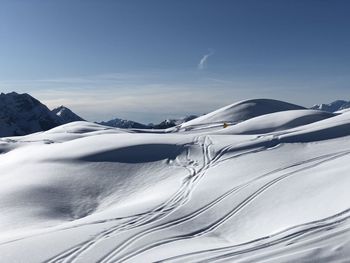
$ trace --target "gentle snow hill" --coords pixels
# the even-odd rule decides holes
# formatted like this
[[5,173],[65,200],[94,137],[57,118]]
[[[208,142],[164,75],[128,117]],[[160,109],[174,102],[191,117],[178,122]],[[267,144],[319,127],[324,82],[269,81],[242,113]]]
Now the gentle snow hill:
[[303,142],[311,142],[316,141],[327,140],[344,137],[350,135],[350,112],[345,112],[334,117],[325,119],[320,121],[311,123],[306,125],[279,132],[276,132],[275,136],[278,136],[281,141],[290,143]]
[[133,131],[125,129],[114,128],[93,123],[85,121],[76,121],[56,127],[47,131],[32,134],[23,136],[9,137],[3,139],[3,141],[14,141],[22,143],[21,145],[16,147],[25,146],[27,142],[36,143],[41,143],[48,144],[69,141],[90,136],[95,136],[101,134],[113,134],[132,133]]
[[[221,129],[217,134],[236,134],[255,134],[259,137],[271,137],[270,143],[274,144],[283,143],[287,143],[314,142],[324,140],[328,140],[341,137],[350,136],[350,112],[346,112],[342,114],[333,115],[318,111],[312,112],[305,111],[298,114],[292,111],[288,111],[278,116],[274,116],[276,113],[255,118],[241,123],[241,125],[237,124],[237,127],[233,126],[225,129]],[[266,124],[261,122],[269,119],[272,129],[266,128]],[[293,116],[299,115],[301,118],[292,119]],[[280,128],[285,124],[285,130]],[[270,117],[276,117],[275,121]],[[304,122],[304,120],[310,120],[310,122]],[[299,125],[291,125],[293,122]]]
[[[256,116],[229,127],[206,122],[193,132],[180,131],[158,134],[151,130],[133,131],[109,127],[83,121],[66,124],[47,131],[24,136],[0,139],[0,248],[1,262],[51,263],[182,262],[347,262],[350,256],[350,112],[336,114],[298,108]],[[256,108],[252,106],[244,111],[245,116],[254,116]]]
[[180,125],[180,129],[185,130],[192,129],[196,127],[205,125],[209,124],[214,125],[218,123],[220,125],[225,122],[230,123],[236,123],[247,120],[251,118],[270,113],[283,111],[290,110],[296,110],[305,109],[303,107],[285,102],[269,99],[253,99],[251,100],[247,100],[232,104],[212,112],[189,121],[184,123]]
[[226,134],[261,134],[268,133],[281,130],[284,130],[308,124],[316,122],[336,116],[336,114],[321,111],[311,110],[289,110],[287,111],[277,112],[264,115],[249,119],[232,126],[228,127],[220,132]]
[[124,130],[118,129],[106,126],[101,125],[96,123],[93,123],[85,121],[78,121],[76,122],[70,123],[56,127],[50,130],[43,133],[44,134],[53,134],[64,133],[71,134],[69,133],[83,134],[92,132],[96,132],[109,130],[113,130],[114,132],[118,131],[127,132]]
[[62,124],[64,124],[76,121],[83,121],[85,120],[73,112],[68,108],[64,106],[60,106],[52,110],[52,113],[56,115],[61,121]]

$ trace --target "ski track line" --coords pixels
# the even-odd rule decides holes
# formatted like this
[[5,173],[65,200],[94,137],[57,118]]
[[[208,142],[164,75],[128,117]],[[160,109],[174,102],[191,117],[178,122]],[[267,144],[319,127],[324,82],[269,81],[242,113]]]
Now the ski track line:
[[[279,168],[253,179],[248,182],[238,186],[228,191],[207,205],[186,216],[177,219],[173,221],[168,222],[164,224],[140,233],[134,236],[125,243],[123,245],[124,247],[129,246],[137,240],[135,239],[139,239],[145,236],[160,230],[180,224],[188,220],[193,219],[200,215],[223,200],[230,195],[248,186],[250,183],[272,174],[304,164],[325,158],[330,156],[334,156],[334,154],[326,154],[326,155],[313,158],[296,163],[283,168]],[[120,247],[118,253],[121,249]]]
[[[206,259],[204,262],[217,262],[224,260],[227,260],[235,256],[246,253],[255,251],[273,246],[279,245],[291,242],[295,239],[297,239],[304,235],[308,235],[316,234],[323,231],[332,229],[349,220],[350,219],[349,208],[340,213],[322,220],[319,220],[299,225],[294,227],[295,231],[282,237],[272,241],[264,243],[260,245],[249,248],[244,250],[231,252],[211,258]],[[283,232],[278,234],[283,235]],[[346,213],[345,217],[343,213]],[[302,228],[299,231],[298,228]],[[287,230],[291,232],[291,229]],[[204,261],[196,261],[198,262],[202,262]],[[271,238],[270,236],[266,239]]]
[[[191,170],[189,177],[190,181],[185,181],[181,188],[177,192],[174,196],[157,208],[145,214],[141,219],[137,217],[133,220],[131,222],[127,222],[121,225],[117,225],[108,229],[103,231],[91,239],[87,241],[81,243],[72,248],[65,251],[46,261],[45,262],[51,263],[56,262],[60,262],[65,263],[72,262],[80,256],[80,255],[88,250],[97,243],[107,238],[115,232],[122,230],[128,230],[148,223],[152,223],[157,220],[164,217],[170,213],[184,203],[186,203],[181,199],[187,199],[189,195],[188,190],[191,190],[193,188],[192,184],[196,182],[196,174]],[[203,141],[201,143],[201,136],[197,136],[199,137],[195,137],[193,144],[198,144],[202,147],[203,162],[204,164],[197,174],[203,169],[208,162],[207,158],[208,158],[211,142],[207,143],[208,138],[210,142],[209,136],[205,136]],[[193,162],[193,160],[189,160],[189,162]]]
[[[80,247],[84,245],[86,246],[87,241],[79,244],[75,247],[71,248],[60,254],[50,260],[46,261],[47,262],[59,262],[66,257],[72,253],[76,253],[79,248]],[[100,224],[109,222],[114,221],[118,221],[125,220],[125,218],[111,218],[113,219],[99,220],[89,223],[84,223],[77,225],[63,228],[58,230],[59,231],[70,229],[93,224]],[[223,148],[218,152],[216,156],[217,158],[218,159],[227,152],[231,149],[234,148],[232,144]],[[144,212],[146,213],[137,214],[130,217],[131,222],[132,221],[136,218],[142,217],[147,215],[150,213]],[[181,166],[189,170],[190,177],[194,175],[194,168],[186,166]],[[21,238],[14,240],[5,242],[0,244],[0,245],[5,244],[19,240],[23,239],[25,238]],[[199,142],[199,137],[201,136],[199,136],[194,139],[194,143]],[[187,159],[191,159],[189,157],[190,153],[191,152],[187,151]],[[46,233],[42,233],[41,235],[48,234]],[[211,157],[209,154],[209,158],[211,159]],[[210,154],[210,151],[207,152]],[[192,160],[194,163],[196,162]],[[158,209],[154,209],[155,211]],[[106,233],[107,235],[110,233]]]
[[[48,261],[51,262],[58,262],[57,259],[59,260],[60,259],[69,257],[71,255],[73,256],[80,253],[82,249],[80,249],[80,251],[75,250],[77,249],[70,249],[69,249],[67,254],[67,251],[60,256],[52,259],[54,261]],[[79,246],[81,247],[82,245],[84,246],[83,249],[85,250],[87,249],[96,243],[97,242],[92,241],[87,243],[85,242],[78,245]],[[225,154],[228,150],[232,148],[232,146],[227,146],[218,153],[217,156],[220,157]],[[102,237],[108,237],[111,231],[114,232],[118,230],[119,229],[109,229],[112,230],[107,232],[109,233],[103,233],[101,237],[101,235],[97,236],[97,239],[105,239]],[[204,158],[207,156],[206,152],[210,153],[208,152],[210,151],[206,151],[206,147],[202,147],[204,162],[207,163],[206,159]],[[194,139],[194,143],[199,143],[199,137],[197,137]],[[67,260],[62,262],[72,262]],[[187,152],[187,156],[189,157],[189,152]],[[206,144],[205,143],[205,140],[204,142],[202,145]],[[73,251],[73,253],[70,252]],[[77,256],[73,257],[76,258],[76,257]],[[193,176],[193,171],[192,174]]]
[[[207,170],[213,165],[213,161],[203,161],[207,164],[200,170],[202,171],[198,172],[196,177],[195,176],[195,180],[197,180],[201,179]],[[236,155],[231,157],[232,158],[237,158],[243,155],[259,152],[270,148],[262,147],[257,150],[247,151]],[[217,158],[218,156],[220,157],[224,155],[227,151],[226,149],[230,149],[233,147],[231,146],[227,146],[224,150],[219,152],[212,160],[217,161],[221,158]],[[108,254],[102,258],[100,262],[105,262],[108,258],[117,253],[119,253],[120,248],[119,246],[116,250],[109,254]],[[204,158],[205,156],[209,156],[209,150],[204,149],[203,154]],[[134,238],[133,237],[126,242],[125,241],[121,247],[123,247],[132,240],[134,240]],[[252,148],[251,144],[248,148]],[[201,172],[201,176],[197,176]],[[210,142],[209,147],[211,144]],[[208,160],[208,159],[209,158],[205,159]],[[248,147],[243,147],[246,148]],[[192,193],[192,188],[191,191]]]
[[[156,220],[162,219],[178,207],[185,203],[186,203],[191,191],[184,191],[184,189],[193,188],[193,184],[198,180],[192,180],[194,181],[185,182],[180,190],[176,195],[167,202],[155,209],[141,214],[132,216],[129,222],[124,223],[105,230],[90,240],[81,243],[46,261],[47,262],[72,262],[83,253],[98,242],[102,241],[110,236],[115,232],[131,229],[145,224],[152,223]],[[238,146],[230,145],[223,148],[212,158],[210,152],[210,148],[212,144],[209,136],[205,136],[203,142],[201,143],[201,136],[197,136],[194,140],[192,144],[198,144],[201,146],[204,166],[200,170],[208,169],[209,167],[214,165],[212,163],[218,160],[225,154]],[[101,220],[91,223],[87,223],[81,225],[86,225],[101,223],[104,223],[112,221],[118,221],[126,218],[112,218],[114,219]],[[195,177],[195,168],[184,165],[178,165],[189,171],[189,177]],[[190,153],[188,149],[187,154],[187,160],[191,163],[196,164],[196,161],[190,159]],[[66,229],[82,226],[80,225],[68,227]],[[244,148],[251,148],[255,146],[249,145]],[[205,142],[209,140],[209,144]],[[231,159],[231,157],[224,160]],[[196,172],[200,174],[200,171]]]
[[[165,223],[166,227],[170,227],[177,224],[184,222],[186,217],[187,220],[192,219],[204,212],[210,208],[224,199],[223,196],[226,197],[231,194],[247,186],[252,182],[265,176],[272,174],[281,170],[281,167],[275,171],[269,172],[252,180],[251,181],[235,187],[216,199],[206,206],[194,212],[197,215],[190,214],[184,217],[178,218],[179,222],[175,222],[171,221],[169,223]],[[138,240],[134,240],[153,232],[159,230],[158,227],[162,227],[164,225],[160,225],[156,227],[145,231],[146,232],[141,232],[129,239],[120,246],[115,249],[111,254],[107,254],[106,256],[102,258],[100,262],[105,262],[107,256],[109,258],[112,254],[114,255],[118,253],[126,247]],[[248,154],[255,153],[270,149],[270,148],[261,147],[254,150],[244,152],[230,157],[223,160],[224,161],[231,159],[240,157]],[[208,164],[207,169],[216,166],[219,162],[219,158],[217,158],[217,163],[212,164],[210,163]],[[293,167],[301,164],[294,164],[283,168],[285,169]],[[226,150],[219,152],[221,156],[227,152]],[[231,147],[225,147],[225,149],[233,148]]]
[[341,157],[346,155],[350,153],[350,151],[338,154],[325,159],[318,162],[310,165],[282,175],[265,184],[252,194],[245,199],[237,206],[222,218],[216,221],[208,226],[188,234],[179,236],[156,242],[152,244],[130,253],[126,255],[119,259],[112,258],[113,261],[100,261],[101,263],[114,262],[123,262],[130,259],[147,250],[172,242],[180,240],[199,237],[212,231],[216,229],[236,214],[259,195],[269,188],[277,183],[282,180],[292,175],[305,170],[313,168],[319,165],[324,163]]
[[330,156],[334,156],[334,154],[326,154],[326,155],[313,158],[306,160],[287,166],[283,168],[279,168],[253,179],[243,184],[237,186],[231,189],[208,204],[197,210],[192,213],[172,221],[167,222],[163,224],[139,233],[134,236],[127,241],[121,246],[117,248],[112,252],[114,256],[122,250],[129,246],[133,243],[149,234],[153,234],[153,233],[176,225],[180,224],[197,217],[201,214],[205,212],[216,205],[229,196],[239,191],[248,186],[252,183],[265,177],[287,169],[288,169],[308,163],[325,158]]
[[[287,167],[277,169],[260,176],[242,185],[238,186],[240,188],[246,187],[247,186],[252,182],[262,178],[263,177],[267,176],[285,169],[287,169],[300,165],[313,161],[321,159],[327,157],[335,155],[333,154],[328,154],[326,155],[314,158],[304,161],[299,162],[295,164],[287,166]],[[237,155],[232,157],[237,157],[241,156],[241,154]],[[123,246],[126,246],[126,243],[124,243]],[[128,240],[128,243],[132,241],[130,240]],[[134,239],[135,235],[132,239],[133,241]],[[242,189],[238,189],[236,190],[240,190]],[[139,233],[138,237],[140,235]],[[202,212],[204,212],[203,210]],[[144,236],[143,234],[142,236]],[[215,203],[215,200],[214,201]],[[147,233],[148,235],[148,232]]]
[[[344,224],[348,222],[350,218],[350,209],[346,209],[334,215],[325,218],[294,226],[268,236],[261,237],[251,241],[240,244],[230,246],[199,251],[194,252],[169,258],[158,261],[156,262],[178,262],[178,260],[185,262],[212,262],[219,261],[243,254],[269,247],[278,245],[282,245],[287,242],[286,246],[292,244],[303,236],[311,236],[310,239],[314,238],[311,235],[319,233],[324,234],[330,234],[323,231],[326,230],[331,230],[343,223]],[[205,259],[191,260],[189,259],[185,260],[185,258],[194,257],[205,256],[206,253],[210,255]],[[218,256],[213,256],[212,253],[218,253]],[[310,241],[308,240],[301,240],[304,242]],[[348,227],[349,231],[350,227]]]
[[[209,136],[205,136],[203,143],[200,142],[202,136],[199,136],[194,139],[194,143],[197,143],[201,146],[204,166],[195,173],[193,168],[191,169],[189,177],[194,179],[183,184],[183,186],[178,193],[181,199],[181,194],[183,200],[175,206],[172,210],[186,203],[193,188],[193,184],[197,182],[204,174],[204,172],[202,176],[194,176],[200,174],[202,170],[205,170],[210,163],[210,148],[212,143]],[[79,244],[75,246],[80,248],[72,248],[54,257],[45,262],[63,262],[61,263],[73,262],[77,258],[77,254],[83,254],[82,250],[85,251],[97,243],[96,239],[101,240],[109,237],[113,233],[122,230],[129,230],[124,228],[120,229],[119,224],[117,227],[111,228],[106,231],[104,231],[91,240]],[[154,218],[149,218],[150,220],[144,223],[154,222]],[[181,166],[188,170],[188,166]],[[225,152],[224,150],[219,156],[223,155]],[[176,197],[171,200],[179,200]],[[209,143],[205,143],[208,139]],[[160,219],[164,217],[163,215],[161,218],[155,218]],[[189,158],[189,151],[187,155]],[[193,163],[195,161],[189,160]],[[227,148],[233,148],[230,146]],[[146,213],[147,216],[150,213]]]

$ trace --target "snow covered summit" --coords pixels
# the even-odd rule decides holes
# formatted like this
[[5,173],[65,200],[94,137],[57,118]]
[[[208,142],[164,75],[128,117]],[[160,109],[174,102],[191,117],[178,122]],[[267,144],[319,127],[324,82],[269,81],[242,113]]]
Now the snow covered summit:
[[68,123],[76,121],[84,121],[84,119],[79,116],[66,107],[61,105],[61,106],[58,107],[52,110],[52,114],[53,113],[60,119],[62,124]]
[[70,122],[84,120],[67,108],[62,106],[51,111],[42,103],[28,94],[19,94],[15,92],[0,94],[0,137],[24,135],[37,132],[48,130],[57,126]]
[[2,93],[0,95],[0,137],[18,135],[23,135],[40,131],[47,130],[62,124],[58,118],[44,105],[28,94],[19,94],[15,92],[6,94]]

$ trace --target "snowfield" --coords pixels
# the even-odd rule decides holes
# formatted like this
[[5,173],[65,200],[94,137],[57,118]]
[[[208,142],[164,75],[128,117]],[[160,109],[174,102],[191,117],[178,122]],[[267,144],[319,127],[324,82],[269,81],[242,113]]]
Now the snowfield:
[[[166,130],[124,130],[82,121],[66,124],[47,131],[19,137],[0,138],[0,262],[82,262],[110,263],[115,262],[349,262],[350,255],[350,111],[331,113],[309,109],[276,100],[259,99],[239,102]],[[230,125],[224,129],[224,122]]]

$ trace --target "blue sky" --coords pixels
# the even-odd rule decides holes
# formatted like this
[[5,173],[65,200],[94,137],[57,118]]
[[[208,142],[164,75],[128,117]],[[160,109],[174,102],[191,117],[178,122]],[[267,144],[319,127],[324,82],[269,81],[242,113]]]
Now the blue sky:
[[259,97],[280,99],[306,106],[338,99],[350,99],[350,30],[350,1],[328,0],[236,0],[138,0],[111,1],[105,0],[46,0],[0,0],[0,92],[14,91],[30,93],[52,108],[64,104],[88,120],[103,120],[115,117],[127,118],[144,122],[154,122],[170,117],[176,117],[191,113],[205,113],[225,105],[244,99]]

